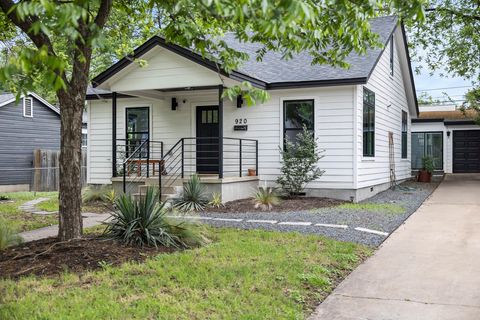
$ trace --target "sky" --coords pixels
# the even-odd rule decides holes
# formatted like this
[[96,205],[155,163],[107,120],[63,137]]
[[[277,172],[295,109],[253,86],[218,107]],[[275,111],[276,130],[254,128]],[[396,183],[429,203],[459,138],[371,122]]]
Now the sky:
[[[461,100],[468,89],[471,88],[471,82],[458,77],[450,77],[446,78],[440,76],[441,71],[438,71],[431,75],[429,70],[424,67],[421,72],[421,74],[415,74],[415,70],[414,72],[415,85],[417,92],[417,96],[419,96],[424,92],[431,96],[434,100],[438,99],[442,101],[445,100],[444,92],[448,94],[453,100]],[[413,61],[412,61],[412,68],[414,71],[419,64]],[[457,102],[461,104],[461,101]]]

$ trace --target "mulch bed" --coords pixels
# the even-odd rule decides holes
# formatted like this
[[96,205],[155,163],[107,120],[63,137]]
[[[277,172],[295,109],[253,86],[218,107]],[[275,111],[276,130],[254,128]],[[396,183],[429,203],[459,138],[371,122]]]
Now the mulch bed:
[[[330,207],[345,203],[345,201],[328,198],[318,197],[294,197],[290,198],[282,198],[280,204],[273,207],[272,212],[285,212],[309,210],[326,207]],[[224,207],[216,208],[209,208],[205,211],[211,212],[228,213],[262,212],[261,208],[255,208],[255,200],[251,198],[249,199],[244,199],[227,202]]]
[[156,248],[142,248],[126,246],[115,241],[105,239],[97,235],[64,242],[58,242],[56,238],[50,238],[31,242],[9,248],[0,253],[0,278],[11,278],[15,279],[27,275],[50,276],[56,275],[65,272],[66,270],[78,273],[101,268],[101,264],[118,265],[128,261],[144,261],[147,257],[156,255],[160,253],[169,253],[174,251],[174,249],[162,247]]

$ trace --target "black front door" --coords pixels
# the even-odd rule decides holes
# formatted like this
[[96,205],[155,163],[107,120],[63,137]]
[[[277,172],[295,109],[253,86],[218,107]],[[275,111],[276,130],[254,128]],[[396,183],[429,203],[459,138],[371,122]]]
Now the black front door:
[[218,173],[219,169],[219,127],[218,106],[198,106],[196,112],[196,169],[198,173]]

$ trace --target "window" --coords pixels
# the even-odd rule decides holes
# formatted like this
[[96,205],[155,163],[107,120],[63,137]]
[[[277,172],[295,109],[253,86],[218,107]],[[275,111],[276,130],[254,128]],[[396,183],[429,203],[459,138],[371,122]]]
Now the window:
[[408,139],[408,116],[407,112],[403,111],[402,112],[402,127],[401,146],[401,155],[403,159],[407,159]]
[[412,169],[422,169],[422,158],[426,156],[432,157],[434,160],[435,170],[443,170],[443,132],[412,132]]
[[284,111],[283,128],[284,144],[287,140],[293,143],[295,143],[298,134],[303,131],[303,126],[306,126],[307,130],[314,131],[314,100],[293,100],[291,101],[284,101]]
[[87,147],[88,141],[88,137],[86,133],[82,133],[82,146],[81,144],[82,148],[83,148]]
[[217,124],[218,122],[218,110],[202,110],[201,113],[201,123],[204,124]]
[[149,138],[149,107],[139,107],[137,108],[126,108],[126,118],[127,122],[126,124],[127,152],[127,156],[131,154],[135,150],[146,140]]
[[24,99],[23,97],[23,116],[26,117],[33,117],[33,100],[34,99],[25,97]]
[[394,73],[394,43],[393,34],[392,37],[390,39],[390,73],[393,77]]
[[365,88],[363,90],[363,156],[368,157],[374,157],[375,153],[375,94],[371,91]]

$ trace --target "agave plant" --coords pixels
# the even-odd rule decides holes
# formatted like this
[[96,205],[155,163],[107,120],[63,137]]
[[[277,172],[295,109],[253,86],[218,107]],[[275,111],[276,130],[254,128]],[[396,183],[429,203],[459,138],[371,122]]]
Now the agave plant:
[[22,238],[5,222],[7,221],[0,220],[0,251],[10,246],[18,244],[22,242]]
[[267,210],[271,210],[274,205],[278,205],[280,202],[280,198],[278,193],[276,189],[271,187],[259,187],[257,191],[256,191],[254,195],[255,203],[255,208],[260,208],[265,211]]
[[209,206],[216,208],[224,207],[224,205],[222,201],[222,197],[221,193],[217,192],[213,193],[212,192],[212,197],[209,203],[208,202]]
[[165,202],[158,202],[158,191],[154,188],[148,188],[145,195],[136,201],[132,196],[123,194],[115,199],[116,211],[112,213],[112,220],[106,223],[105,235],[129,245],[142,246],[160,246],[180,248],[190,248],[202,245],[206,239],[198,232],[193,229],[193,226],[182,222],[175,223],[166,218]]
[[209,202],[206,192],[206,188],[200,181],[198,175],[194,174],[186,184],[184,185],[182,198],[175,199],[173,203],[174,207],[181,211],[186,212],[197,211],[201,211],[205,209]]

